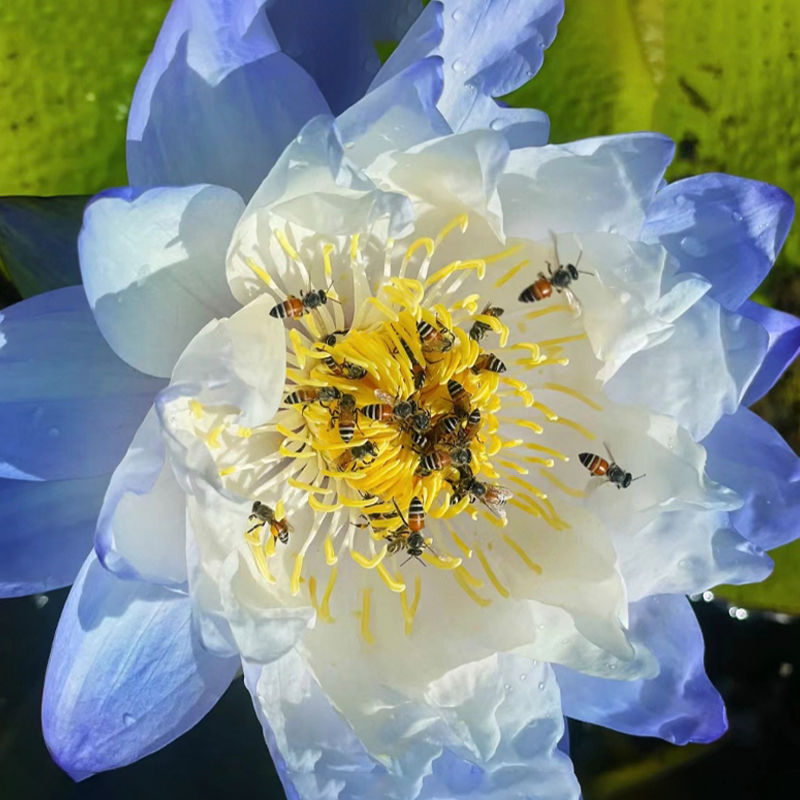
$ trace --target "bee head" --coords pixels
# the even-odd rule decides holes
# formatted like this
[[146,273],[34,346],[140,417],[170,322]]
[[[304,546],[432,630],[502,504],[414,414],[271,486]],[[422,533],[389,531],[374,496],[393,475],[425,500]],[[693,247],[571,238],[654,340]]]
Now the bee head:
[[571,264],[567,264],[566,268],[569,275],[573,280],[577,280],[579,276],[579,272],[576,266]]
[[622,489],[623,488],[628,488],[632,482],[632,473],[626,472],[620,485]]
[[430,412],[426,410],[420,410],[414,414],[412,422],[413,426],[418,432],[422,433],[430,426],[431,418]]

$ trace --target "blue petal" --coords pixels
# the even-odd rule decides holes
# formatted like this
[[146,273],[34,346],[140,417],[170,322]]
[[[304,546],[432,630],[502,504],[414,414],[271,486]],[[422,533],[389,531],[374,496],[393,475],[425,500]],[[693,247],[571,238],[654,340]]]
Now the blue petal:
[[74,580],[91,548],[97,518],[109,477],[100,477],[63,481],[26,481],[0,480],[0,597],[11,597],[44,592],[70,585]]
[[658,661],[661,669],[657,677],[647,680],[626,681],[587,676],[559,666],[555,667],[565,715],[633,735],[656,736],[677,744],[692,742],[706,743],[716,739],[727,730],[727,719],[722,699],[705,674],[703,662],[704,645],[701,631],[687,598],[676,595],[657,595],[630,605],[631,635],[649,647]]
[[681,180],[667,186],[657,194],[648,210],[648,218],[642,234],[643,241],[662,244],[680,262],[681,270],[701,274],[714,284],[708,295],[732,310],[736,310],[753,292],[769,271],[787,235],[794,216],[794,203],[790,196],[780,189],[771,185],[722,174],[706,174]]
[[82,287],[70,287],[37,296],[5,309],[0,315],[0,431],[0,478],[59,480],[108,475],[118,463],[157,393],[164,386],[163,381],[145,376],[127,366],[115,355],[98,330]]
[[85,206],[89,198],[84,196],[66,196],[62,197],[8,197],[0,199],[0,260],[6,268],[20,294],[25,297],[67,286],[79,285],[81,281],[77,250],[77,239]]
[[730,513],[730,519],[736,530],[760,548],[770,549],[789,542],[800,536],[800,460],[782,438],[770,425],[748,409],[741,407],[734,414],[723,416],[702,443],[708,454],[706,470],[709,477],[733,489],[746,501],[742,508]]
[[[425,55],[440,54],[444,59],[445,85],[439,108],[455,132],[488,127],[508,133],[511,147],[534,146],[546,143],[549,126],[545,114],[529,109],[511,109],[493,99],[511,92],[534,76],[543,63],[543,52],[552,42],[564,10],[563,0],[450,0],[444,4],[444,12],[430,4],[420,22],[414,26],[378,75],[374,85]],[[443,37],[438,44],[438,32],[442,27]]]
[[133,98],[129,120],[127,160],[130,184],[142,186],[157,186],[208,183],[234,188],[247,201],[285,148],[306,121],[316,115],[330,112],[327,104],[311,77],[280,49],[259,0],[176,0],[170,9],[151,56],[142,73]]
[[739,309],[738,313],[760,324],[768,332],[769,340],[767,353],[761,366],[742,401],[743,405],[750,405],[762,397],[769,391],[800,352],[800,319],[792,315],[766,307],[751,301],[745,301]]
[[275,0],[267,4],[267,17],[282,51],[300,65],[314,80],[327,101],[332,112],[338,115],[364,95],[371,81],[381,66],[374,42],[401,39],[422,10],[421,0],[345,0],[338,2],[327,0]]
[[56,634],[45,680],[42,715],[43,731],[47,745],[55,761],[76,779],[133,762],[161,748],[194,726],[214,705],[227,688],[241,664],[237,658],[220,658],[200,649],[192,632],[190,598],[153,585],[121,580],[103,569],[92,554],[86,561],[67,600]]
[[429,57],[413,64],[404,71],[372,90],[336,120],[342,139],[347,145],[347,158],[362,167],[367,167],[379,154],[391,150],[406,150],[427,140],[453,133],[435,106],[442,89],[442,75],[441,58]]
[[118,356],[135,368],[153,376],[169,377],[176,360],[196,333],[211,319],[232,315],[239,307],[231,294],[225,275],[225,257],[235,226],[245,207],[240,195],[221,186],[197,185],[143,190],[126,188],[109,190],[96,197],[88,206],[78,244],[84,287],[99,328]]

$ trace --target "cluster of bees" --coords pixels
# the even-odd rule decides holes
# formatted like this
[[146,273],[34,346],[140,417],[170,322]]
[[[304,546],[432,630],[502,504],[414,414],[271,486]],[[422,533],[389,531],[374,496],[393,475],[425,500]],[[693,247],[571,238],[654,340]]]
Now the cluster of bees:
[[[513,495],[507,488],[478,480],[471,469],[471,444],[481,427],[481,411],[471,407],[471,397],[462,384],[451,378],[446,386],[453,410],[434,422],[429,411],[421,406],[416,396],[426,382],[426,367],[420,364],[406,340],[394,329],[411,367],[415,391],[408,398],[392,397],[378,389],[375,393],[377,402],[358,408],[355,397],[334,387],[299,386],[286,396],[285,404],[301,407],[304,415],[309,405],[317,403],[330,413],[330,427],[336,426],[342,442],[348,444],[353,438],[359,417],[395,425],[409,436],[411,447],[420,457],[415,474],[422,477],[444,470],[450,472],[446,480],[452,489],[451,504],[457,504],[468,496],[472,502],[479,501],[494,515],[505,519],[505,505]],[[388,553],[406,552],[410,558],[420,558],[426,548],[436,553],[421,533],[425,526],[425,513],[422,501],[416,496],[411,499],[405,516],[394,500],[395,510],[364,514],[366,526],[385,525]],[[559,265],[554,272],[548,263],[548,276],[540,271],[536,281],[519,294],[520,303],[544,301],[555,292],[571,294],[569,287],[581,274],[576,265]],[[437,320],[434,325],[422,319],[416,324],[420,347],[425,358],[450,351],[455,343],[455,335]],[[271,309],[271,316],[281,319],[298,318],[327,303],[330,298],[325,290],[311,290],[298,297],[292,295]],[[609,451],[610,461],[591,453],[579,453],[579,461],[593,475],[603,477],[619,489],[627,488],[635,479],[615,462]],[[291,527],[285,519],[277,520],[273,509],[257,500],[252,507],[250,532],[267,525],[272,536],[286,544]],[[336,466],[342,472],[370,465],[379,455],[377,446],[368,440],[347,450],[337,459]],[[351,380],[364,379],[368,370],[344,360],[339,362],[330,354],[322,360],[332,374]],[[496,355],[487,352],[480,355],[471,369],[476,374],[484,371],[502,374],[507,368]],[[492,327],[476,319],[469,332],[470,339],[480,342]],[[347,331],[333,331],[320,342],[332,348]],[[500,318],[505,311],[489,303],[480,316]],[[399,527],[389,530],[399,520]]]

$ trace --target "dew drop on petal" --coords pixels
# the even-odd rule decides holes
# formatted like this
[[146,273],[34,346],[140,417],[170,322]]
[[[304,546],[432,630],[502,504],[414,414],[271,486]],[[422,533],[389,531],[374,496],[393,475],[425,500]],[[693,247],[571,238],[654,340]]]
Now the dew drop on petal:
[[136,720],[132,715],[128,713],[123,713],[123,724],[127,727],[131,726],[131,725],[135,724]]
[[545,684],[544,682],[540,682],[538,685],[538,689],[542,691],[545,689]]
[[32,597],[36,608],[40,610],[49,602],[49,597],[44,594],[36,594]]
[[527,676],[526,674],[521,674],[519,677],[520,682],[521,681],[525,681],[526,680]]
[[463,10],[459,8],[455,10],[454,10],[451,16],[453,20],[457,22],[463,18]]
[[501,130],[503,127],[503,121],[500,119],[494,119],[490,124],[490,129],[497,131]]
[[682,248],[688,255],[699,258],[706,256],[709,252],[707,246],[700,240],[696,237],[692,236],[687,236],[682,238],[680,243]]
[[463,72],[465,69],[465,62],[461,59],[455,59],[452,64],[452,69],[456,72]]

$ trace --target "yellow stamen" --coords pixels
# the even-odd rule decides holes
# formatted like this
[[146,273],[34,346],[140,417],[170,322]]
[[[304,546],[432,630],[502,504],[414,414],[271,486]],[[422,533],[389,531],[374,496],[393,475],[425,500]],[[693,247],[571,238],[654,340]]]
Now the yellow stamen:
[[329,488],[325,488],[311,484],[299,481],[294,478],[290,477],[287,482],[292,487],[314,494],[321,494],[323,495],[330,494],[333,490]]
[[462,574],[463,566],[452,573],[459,587],[477,604],[482,607],[485,607],[491,604],[491,600],[482,597],[477,594],[469,583],[465,576],[469,574],[465,569]]
[[594,440],[596,437],[589,430],[578,423],[564,417],[560,417],[556,422],[558,424],[562,424],[575,430],[589,440]]
[[488,560],[480,547],[476,546],[474,549],[477,556],[487,576],[492,584],[501,596],[506,598],[509,597],[509,591],[499,580],[489,564]]
[[312,495],[308,497],[308,503],[315,512],[322,513],[330,513],[342,509],[345,505],[341,502],[342,501],[330,504],[326,504],[319,501]]
[[553,474],[540,469],[540,473],[558,488],[562,491],[570,496],[577,498],[583,498],[586,494],[581,490],[577,490],[570,487],[565,484]]
[[467,213],[463,213],[456,216],[441,229],[434,241],[434,245],[437,249],[445,238],[457,227],[459,227],[462,233],[467,231],[469,218]]
[[289,258],[298,263],[302,263],[298,254],[289,242],[283,230],[277,229],[275,232],[275,236],[281,247]]
[[543,388],[564,393],[574,398],[587,405],[595,410],[599,411],[603,410],[601,406],[577,390],[555,383],[544,383]]
[[370,645],[374,643],[374,639],[370,631],[369,624],[371,596],[371,589],[364,589],[362,592],[362,608],[360,614],[360,633],[365,642]]
[[542,567],[538,564],[532,561],[521,546],[507,534],[502,534],[501,537],[506,544],[518,555],[525,565],[537,574],[542,574]]
[[497,463],[509,469],[511,469],[522,475],[526,475],[529,474],[529,470],[511,461],[506,460],[502,459],[497,459]]
[[421,557],[425,563],[429,564],[439,569],[449,570],[456,569],[462,564],[462,558],[443,555],[440,557],[435,556],[427,552],[423,552]]
[[366,300],[373,305],[385,316],[393,322],[397,322],[399,318],[397,314],[376,297],[370,297]]
[[203,415],[203,407],[201,403],[194,399],[189,401],[189,407],[192,414],[196,419],[201,419]]
[[257,265],[253,259],[249,257],[245,257],[244,260],[246,264],[256,276],[264,282],[268,286],[272,286],[272,281],[268,274],[262,268]]
[[396,580],[391,577],[383,564],[378,564],[376,570],[378,574],[390,590],[397,593],[403,592],[406,587],[405,583],[400,580]]
[[236,466],[229,466],[231,467],[224,468],[219,470],[219,474],[222,478],[232,474],[236,471]]
[[569,462],[569,457],[552,448],[537,444],[530,443],[526,443],[525,447],[529,449],[541,452],[544,452],[557,458],[564,462]]
[[[415,587],[414,598],[409,608],[407,593],[405,589],[400,595],[402,613],[404,618],[404,631],[407,636],[411,634],[414,620],[421,595],[421,579],[418,574],[415,578]],[[395,576],[399,582],[402,578],[398,572]]]
[[435,246],[433,239],[427,237],[423,237],[416,240],[408,247],[401,263],[400,272],[400,277],[404,279],[408,265],[416,250],[422,247],[426,248],[426,259],[430,258],[434,252]]
[[531,320],[553,313],[562,312],[571,312],[569,305],[559,304],[554,304],[552,305],[548,305],[542,308],[526,313],[524,318]]
[[304,553],[298,553],[295,559],[295,562],[290,581],[290,589],[292,596],[296,596],[299,591],[300,577],[302,569],[304,557]]
[[327,622],[333,622],[333,619],[330,614],[329,603],[331,595],[336,579],[338,572],[338,567],[334,566],[330,573],[328,583],[321,602],[318,616],[320,620]]
[[324,272],[327,285],[332,283],[332,275],[331,254],[336,247],[330,243],[324,244],[322,249],[324,266]]
[[289,330],[289,336],[295,356],[296,356],[298,365],[301,369],[305,367],[306,361],[306,357],[304,353],[299,333],[294,329]]
[[499,288],[512,279],[526,266],[531,262],[526,259],[513,266],[493,284],[495,288]]
[[257,568],[259,572],[266,581],[271,584],[276,584],[276,579],[270,572],[266,558],[262,547],[251,543],[250,548],[252,554]]
[[350,551],[351,556],[355,562],[365,569],[372,569],[378,566],[387,554],[387,548],[385,545],[380,551],[371,558],[367,558],[362,554],[354,550]]
[[339,560],[334,551],[332,538],[329,534],[324,541],[324,547],[326,564],[330,566],[336,563]]
[[540,348],[549,347],[586,339],[587,337],[585,333],[578,334],[547,340],[543,340],[538,343]]
[[523,245],[521,244],[517,244],[495,254],[483,257],[482,260],[489,264],[495,263],[501,260],[516,254],[522,249]]

